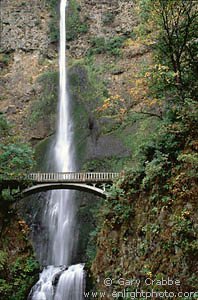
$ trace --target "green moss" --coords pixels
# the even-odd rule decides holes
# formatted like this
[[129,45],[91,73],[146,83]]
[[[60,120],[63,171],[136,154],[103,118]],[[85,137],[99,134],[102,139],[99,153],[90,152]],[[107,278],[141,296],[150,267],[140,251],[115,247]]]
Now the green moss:
[[106,90],[104,83],[100,81],[99,76],[99,71],[95,67],[95,63],[91,60],[85,60],[80,62],[74,62],[70,67],[68,72],[69,86],[69,91],[71,98],[73,119],[74,125],[74,142],[76,150],[78,164],[81,166],[85,160],[86,155],[87,145],[88,138],[90,134],[90,121],[93,117],[93,111],[97,106],[99,102],[102,102],[105,96]]
[[92,261],[95,257],[96,251],[96,234],[93,233],[97,230],[98,230],[97,223],[97,216],[96,212],[102,204],[103,200],[99,198],[97,198],[90,194],[87,193],[83,195],[83,198],[79,193],[79,196],[81,196],[81,204],[78,213],[78,224],[79,224],[84,227],[83,228],[80,233],[78,243],[78,254],[77,252],[78,261],[81,257],[81,261],[85,262],[90,265]]
[[106,172],[118,172],[122,170],[123,170],[124,167],[127,166],[129,167],[131,163],[131,157],[123,157],[111,156],[113,157],[109,157],[101,159],[93,159],[86,161],[83,165],[83,171],[88,172],[92,172],[96,171],[101,172],[99,171]]
[[37,164],[37,169],[42,172],[42,171],[46,171],[46,161],[48,160],[47,156],[49,151],[53,136],[51,137],[49,137],[43,140],[39,143],[36,145],[35,150],[35,157]]
[[72,62],[68,72],[69,74],[69,84],[70,82],[69,88],[70,94],[73,99],[77,99],[79,103],[83,104],[85,106],[86,110],[90,112],[94,110],[98,105],[102,103],[105,98],[108,94],[106,89],[105,82],[101,79],[101,75],[102,70],[96,66],[95,62],[93,58],[88,58],[90,59],[85,59],[79,62]]
[[[73,115],[74,133],[74,141],[76,152],[77,161],[77,165],[81,166],[83,161],[84,161],[85,157],[87,143],[88,131],[88,114],[85,108],[82,104],[77,104],[75,107]],[[80,123],[79,121],[80,119]]]
[[43,74],[37,79],[39,83],[43,86],[42,94],[39,99],[34,101],[31,106],[30,110],[29,125],[32,127],[34,127],[36,123],[40,120],[45,120],[45,123],[49,125],[50,128],[53,127],[56,119],[56,115],[58,96],[58,72],[48,72]]

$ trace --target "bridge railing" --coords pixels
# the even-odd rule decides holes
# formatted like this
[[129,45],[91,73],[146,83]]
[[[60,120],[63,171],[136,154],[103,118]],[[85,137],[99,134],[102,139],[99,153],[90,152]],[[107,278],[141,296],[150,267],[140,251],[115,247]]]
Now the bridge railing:
[[93,182],[97,183],[98,182],[111,182],[117,177],[118,177],[120,173],[108,173],[102,172],[104,173],[96,172],[61,172],[47,173],[43,173],[37,172],[39,173],[31,173],[27,175],[27,179],[28,179],[34,182]]

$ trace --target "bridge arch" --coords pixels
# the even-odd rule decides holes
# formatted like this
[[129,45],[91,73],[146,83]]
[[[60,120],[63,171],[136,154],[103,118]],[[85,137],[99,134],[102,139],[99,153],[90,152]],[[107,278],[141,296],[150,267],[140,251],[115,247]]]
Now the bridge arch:
[[27,188],[22,191],[23,197],[25,197],[33,194],[50,190],[65,189],[70,189],[88,192],[96,195],[103,198],[107,198],[108,197],[108,193],[103,190],[102,188],[98,188],[98,187],[86,184],[76,183],[46,183],[42,184],[38,184]]

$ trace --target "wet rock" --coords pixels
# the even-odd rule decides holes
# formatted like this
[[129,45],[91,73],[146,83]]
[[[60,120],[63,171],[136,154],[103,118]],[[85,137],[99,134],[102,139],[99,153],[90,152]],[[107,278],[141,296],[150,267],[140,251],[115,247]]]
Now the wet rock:
[[130,152],[128,151],[120,140],[112,135],[107,135],[99,138],[96,143],[95,148],[92,155],[93,155],[92,158],[103,158],[113,156],[118,156],[125,157],[130,155]]

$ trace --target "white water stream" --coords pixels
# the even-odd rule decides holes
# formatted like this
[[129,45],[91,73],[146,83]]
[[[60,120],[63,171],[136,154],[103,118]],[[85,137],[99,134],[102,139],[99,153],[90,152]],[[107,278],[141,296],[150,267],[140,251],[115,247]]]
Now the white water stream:
[[[83,292],[83,279],[84,275],[83,268],[83,264],[73,265],[66,269],[71,263],[73,251],[74,252],[76,236],[75,231],[75,215],[76,211],[74,202],[74,192],[69,190],[55,190],[50,192],[47,201],[46,209],[44,214],[48,228],[48,247],[46,255],[47,266],[40,275],[40,279],[32,289],[28,298],[34,300],[81,300]],[[70,109],[69,98],[67,92],[66,55],[66,31],[65,24],[67,0],[61,0],[60,7],[60,42],[59,65],[59,111],[57,131],[55,145],[53,149],[53,158],[55,166],[55,171],[63,172],[75,170],[73,142],[72,144],[72,123],[70,115]]]

